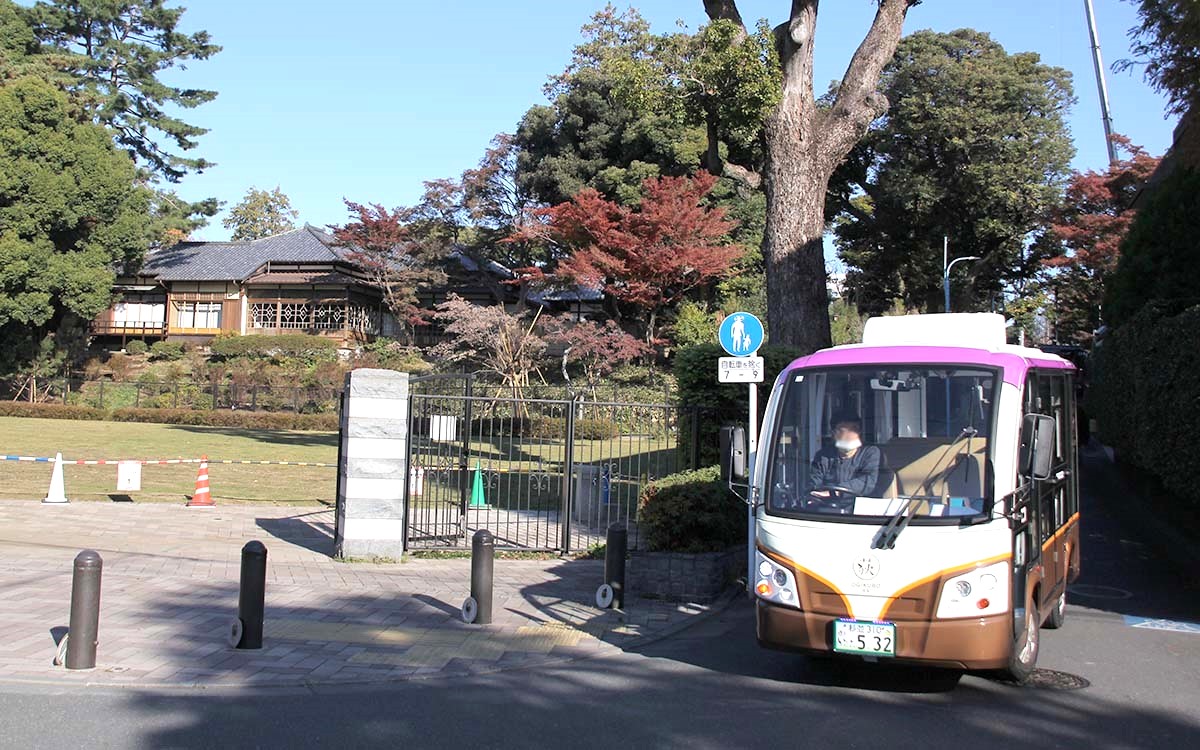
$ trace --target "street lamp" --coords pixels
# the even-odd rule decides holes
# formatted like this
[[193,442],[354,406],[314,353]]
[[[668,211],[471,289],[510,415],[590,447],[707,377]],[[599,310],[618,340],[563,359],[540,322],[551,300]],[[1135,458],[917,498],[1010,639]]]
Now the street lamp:
[[946,237],[944,240],[943,277],[944,301],[944,312],[950,313],[950,292],[949,277],[950,271],[953,265],[961,261],[972,261],[982,259],[978,256],[966,256],[954,259],[953,261],[948,261],[948,242]]

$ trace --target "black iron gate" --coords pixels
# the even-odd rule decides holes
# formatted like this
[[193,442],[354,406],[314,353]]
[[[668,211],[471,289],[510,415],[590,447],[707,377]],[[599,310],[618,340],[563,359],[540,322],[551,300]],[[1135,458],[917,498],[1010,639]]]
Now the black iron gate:
[[500,548],[569,552],[583,550],[603,542],[607,528],[614,524],[626,524],[635,544],[637,501],[644,485],[677,469],[676,410],[668,405],[585,401],[580,399],[543,399],[515,398],[460,378],[452,388],[448,379],[414,379],[410,407],[410,436],[405,549],[469,549],[471,534],[482,528],[493,532]]

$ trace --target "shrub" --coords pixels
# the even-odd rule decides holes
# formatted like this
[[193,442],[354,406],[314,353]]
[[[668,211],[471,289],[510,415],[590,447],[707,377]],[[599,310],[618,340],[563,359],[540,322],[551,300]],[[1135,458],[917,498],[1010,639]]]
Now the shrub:
[[142,355],[146,353],[148,349],[148,346],[145,341],[139,340],[128,341],[125,347],[125,351],[130,355]]
[[434,366],[422,358],[419,352],[394,340],[386,338],[379,338],[364,345],[356,358],[353,366],[357,368],[364,367],[388,369],[415,374],[423,374],[431,371]]
[[1200,423],[1200,350],[1193,344],[1200,336],[1200,305],[1170,317],[1161,317],[1150,305],[1105,338],[1096,348],[1085,405],[1087,412],[1098,419],[1102,441],[1114,448],[1122,459],[1157,476],[1165,487],[1196,510],[1200,510],[1200,487],[1195,480],[1195,468],[1200,465],[1200,446],[1193,438],[1194,426]]
[[306,364],[313,364],[323,361],[334,361],[337,357],[337,342],[327,338],[304,334],[286,334],[277,336],[265,335],[223,335],[215,337],[210,344],[210,350],[214,358],[220,360],[228,360],[241,358],[276,361],[297,360]]
[[1197,289],[1200,284],[1200,265],[1197,261],[1196,218],[1200,208],[1200,169],[1181,167],[1170,172],[1148,195],[1148,199],[1139,206],[1137,215],[1121,244],[1119,261],[1107,284],[1104,306],[1105,318],[1113,325],[1120,326],[1131,320],[1145,305],[1157,305],[1159,309],[1175,314],[1196,303]]
[[615,423],[606,419],[582,417],[575,420],[575,438],[583,440],[610,440],[620,435],[620,427]]
[[27,417],[89,421],[101,421],[107,419],[108,415],[107,411],[86,406],[5,401],[0,401],[0,416],[11,417]]
[[[703,344],[682,349],[674,360],[674,372],[678,386],[678,404],[684,408],[680,421],[679,451],[685,465],[692,465],[691,456],[698,456],[697,467],[719,463],[719,430],[723,423],[745,423],[748,415],[748,393],[744,384],[721,384],[717,382],[718,359],[726,354],[718,344]],[[771,389],[780,372],[799,356],[799,351],[790,347],[763,346],[758,353],[764,358],[764,381],[761,385],[758,403],[760,424]]]
[[132,366],[132,360],[128,355],[120,353],[112,353],[109,357],[106,363],[114,378],[119,380],[124,378],[128,373]]
[[304,414],[249,412],[224,410],[161,409],[145,408],[124,408],[111,411],[82,406],[54,404],[31,404],[22,402],[0,401],[0,416],[96,421],[133,422],[226,427],[248,429],[323,431],[332,432],[338,429],[338,414]]
[[184,355],[184,344],[177,342],[163,341],[159,341],[150,346],[150,359],[154,361],[175,361],[181,359]]
[[718,467],[712,467],[669,475],[646,486],[639,499],[638,519],[640,531],[652,551],[693,553],[725,550],[746,540],[746,509],[720,480]]

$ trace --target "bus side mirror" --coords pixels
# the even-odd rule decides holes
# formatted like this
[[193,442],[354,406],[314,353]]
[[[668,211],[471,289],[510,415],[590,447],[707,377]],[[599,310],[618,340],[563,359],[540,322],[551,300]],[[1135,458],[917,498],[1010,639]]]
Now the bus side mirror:
[[743,426],[726,426],[721,427],[719,441],[721,461],[720,465],[722,481],[728,483],[732,481],[743,482],[747,479],[746,458],[746,435]]
[[1050,478],[1055,450],[1055,442],[1056,436],[1055,421],[1052,417],[1036,414],[1029,414],[1024,417],[1021,433],[1019,470],[1021,475],[1036,480],[1045,480]]

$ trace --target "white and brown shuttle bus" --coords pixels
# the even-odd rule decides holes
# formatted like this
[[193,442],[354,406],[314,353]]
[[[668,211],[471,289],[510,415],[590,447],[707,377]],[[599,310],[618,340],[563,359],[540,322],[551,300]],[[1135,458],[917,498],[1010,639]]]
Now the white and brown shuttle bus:
[[[1079,520],[1073,365],[1050,353],[1006,344],[1004,318],[986,313],[875,318],[867,323],[863,344],[826,349],[793,362],[778,378],[770,395],[756,456],[751,456],[749,480],[756,550],[751,577],[757,599],[757,638],[764,647],[872,660],[895,659],[969,670],[997,670],[1023,682],[1037,664],[1040,628],[1062,626],[1066,613],[1066,586],[1079,574]],[[840,420],[845,433],[859,436],[835,447],[832,422]]]

